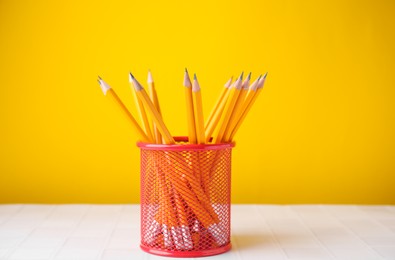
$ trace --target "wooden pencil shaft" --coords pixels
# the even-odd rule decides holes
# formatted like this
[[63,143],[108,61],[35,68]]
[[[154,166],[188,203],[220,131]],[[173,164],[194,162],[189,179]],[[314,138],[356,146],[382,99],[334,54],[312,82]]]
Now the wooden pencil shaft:
[[144,108],[143,104],[138,97],[134,90],[132,89],[133,94],[135,99],[137,109],[142,123],[142,127],[145,132],[147,136],[150,140],[150,142],[153,142],[153,136],[151,132],[150,126],[148,120],[147,115]]
[[223,136],[227,126],[232,113],[237,100],[238,96],[240,93],[240,83],[241,79],[239,78],[237,82],[238,83],[236,86],[236,81],[234,86],[230,91],[230,95],[226,103],[223,114],[222,114],[219,127],[220,126],[219,130],[217,134],[214,138],[214,143],[221,143],[223,138]]
[[175,142],[169,131],[165,125],[161,116],[152,103],[147,94],[143,88],[140,88],[142,89],[136,91],[137,94],[140,99],[143,103],[145,107],[151,115],[151,116],[156,124],[164,139],[166,144],[175,144]]
[[[150,97],[155,107],[160,115],[162,116],[161,112],[158,98],[154,83],[155,82],[148,82]],[[154,136],[155,143],[159,144],[162,143],[162,137],[158,128],[155,123],[153,119],[151,119],[152,121],[152,132]]]
[[241,125],[245,119],[252,106],[257,98],[262,89],[260,87],[256,92],[252,99],[248,104],[245,109],[237,123],[232,131],[232,132],[228,140],[229,142],[232,141],[234,137]]
[[145,90],[141,85],[134,77],[130,72],[129,77],[129,79],[133,86],[138,96],[138,97],[142,102],[152,118],[156,124],[166,144],[175,144],[175,142],[169,131],[163,121],[162,116],[161,116],[151,100]]
[[211,112],[208,117],[205,126],[205,130],[209,126],[215,114],[218,109],[218,108],[222,102],[222,101],[226,95],[227,91],[228,92],[232,79],[232,77],[225,85],[223,89],[222,90],[220,95]]
[[241,109],[243,104],[245,100],[246,95],[248,90],[243,88],[242,88],[240,92],[239,96],[237,100],[233,111],[229,120],[229,122],[225,130],[223,137],[225,141],[228,139],[231,133],[231,131],[236,124],[239,117],[240,112],[241,114]]
[[242,109],[242,113],[239,118],[237,123],[233,129],[231,130],[232,132],[230,136],[227,141],[229,142],[233,140],[234,136],[240,127],[241,125],[248,113],[258,96],[260,92],[261,92],[265,82],[266,81],[267,73],[264,73],[266,74],[261,77],[261,76],[254,82],[250,88],[249,92],[247,93],[247,97]]
[[228,89],[225,94],[219,105],[217,110],[216,110],[212,120],[206,128],[205,133],[206,138],[206,142],[209,142],[211,137],[214,132],[214,131],[218,125],[219,120],[220,120],[227,101],[230,93],[230,89]]
[[223,140],[226,142],[230,139],[230,136],[239,119],[244,111],[246,102],[247,95],[250,89],[255,88],[259,81],[260,77],[252,83],[250,87],[249,86],[248,87],[251,74],[250,73],[248,77],[243,83],[243,85],[239,96],[236,103],[230,119],[227,127],[224,134]]
[[257,89],[250,89],[246,97],[240,112],[239,116],[235,121],[235,125],[234,123],[233,129],[230,130],[230,135],[226,141],[228,141],[232,140],[232,136],[234,132],[235,129],[239,127],[241,123],[239,123],[241,118],[242,118],[244,113],[248,107],[255,95],[257,91]]
[[188,136],[188,140],[190,144],[196,144],[197,142],[196,128],[195,121],[194,109],[192,91],[192,85],[190,81],[189,75],[187,70],[185,70],[184,77],[184,82],[183,84],[185,88],[186,109],[187,116]]
[[197,139],[195,123],[195,117],[194,112],[193,99],[191,87],[185,87],[186,108],[187,116],[189,144],[195,144],[197,143]]
[[192,91],[193,97],[193,104],[194,108],[195,122],[196,130],[197,140],[199,144],[205,144],[205,136],[204,121],[202,103],[201,90],[200,92],[200,89],[196,91]]

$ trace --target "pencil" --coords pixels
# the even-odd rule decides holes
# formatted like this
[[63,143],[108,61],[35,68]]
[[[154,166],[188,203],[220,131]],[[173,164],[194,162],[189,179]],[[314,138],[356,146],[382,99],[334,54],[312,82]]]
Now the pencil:
[[183,239],[183,245],[184,249],[189,249],[193,248],[193,243],[191,235],[189,228],[189,225],[187,212],[183,201],[181,196],[178,191],[174,189],[174,197],[175,205],[177,209],[178,218],[180,225],[181,232]]
[[262,90],[267,76],[266,72],[265,75],[259,79],[258,83],[256,85],[255,89],[250,88],[251,93],[247,93],[247,99],[249,95],[250,97],[250,101],[246,102],[245,103],[242,114],[233,130],[228,140],[229,142],[232,141],[235,135],[246,117],[248,113],[258,96]]
[[[132,88],[133,96],[134,96],[137,109],[138,113],[139,113],[143,129],[150,140],[150,142],[153,142],[153,135],[152,135],[148,119],[145,111],[144,106],[140,99],[138,97],[136,91],[135,92]],[[130,83],[131,85],[131,82]]]
[[118,105],[129,120],[132,124],[133,128],[135,132],[143,142],[149,142],[150,140],[143,130],[132,115],[124,104],[112,88],[103,80],[99,77],[98,81],[103,92],[105,96],[107,96],[111,98],[114,102],[118,104]]
[[[172,185],[179,193],[185,201],[185,202],[191,209],[196,216],[202,223],[204,227],[208,227],[213,224],[219,222],[218,216],[214,215],[215,219],[213,219],[212,211],[214,211],[211,207],[211,211],[207,210],[206,205],[206,200],[205,196],[197,197],[195,189],[200,196],[201,194],[201,188],[199,184],[195,184],[197,182],[187,175],[183,169],[176,167],[175,170],[175,175],[172,180]],[[168,160],[169,167],[175,167]],[[159,168],[160,174],[164,174],[162,168]],[[190,187],[193,185],[195,187]]]
[[219,107],[222,102],[222,101],[226,95],[227,91],[228,92],[230,85],[231,87],[232,78],[234,77],[231,77],[226,84],[225,84],[223,89],[220,95],[211,112],[208,117],[205,125],[205,129],[207,129],[211,122],[213,118],[216,113],[216,112],[219,108]]
[[241,89],[243,73],[242,73],[239,78],[235,81],[234,85],[231,87],[230,91],[229,96],[225,105],[224,110],[221,116],[221,118],[219,122],[219,127],[220,127],[217,133],[214,138],[213,142],[217,144],[222,142],[223,136],[224,134],[230,118],[232,114],[234,106],[240,93]]
[[[192,89],[195,120],[195,126],[197,138],[197,144],[205,144],[205,136],[204,121],[202,103],[201,90],[196,74],[194,74],[194,79]],[[204,191],[208,194],[209,184],[209,176],[207,171],[205,171],[201,164],[201,155],[199,151],[197,154],[197,164],[191,166],[195,167],[195,171],[197,172],[197,176],[200,176],[201,185]]]
[[141,85],[134,77],[130,72],[130,77],[129,77],[139,98],[142,102],[156,124],[163,137],[166,144],[175,144],[175,142],[169,131],[163,121],[162,117],[157,110],[144,89]]
[[232,82],[232,78],[224,85],[225,89],[224,92],[225,92],[223,97],[219,99],[216,105],[214,106],[216,107],[213,115],[211,120],[208,123],[205,128],[206,143],[207,142],[209,142],[215,129],[217,126],[223,112],[226,103],[230,92],[229,89],[233,86]]
[[187,69],[185,67],[184,80],[183,84],[185,88],[186,107],[188,128],[188,140],[190,144],[194,144],[197,143],[197,138],[196,134],[195,121],[194,110],[192,92],[192,86]]
[[234,127],[237,122],[236,122],[239,117],[239,115],[241,112],[241,108],[243,103],[244,103],[246,95],[248,91],[251,77],[251,73],[249,73],[247,77],[242,84],[241,90],[235,105],[227,126],[224,135],[224,140],[226,141],[229,137],[231,133],[231,131]]
[[194,74],[194,79],[192,89],[193,98],[193,102],[195,121],[195,126],[198,144],[205,144],[205,136],[204,121],[202,103],[201,91],[200,86],[197,79],[196,74]]
[[[161,112],[158,98],[154,82],[151,71],[149,69],[148,74],[148,79],[147,79],[149,94],[152,101],[159,114],[161,115]],[[155,143],[160,144],[162,143],[162,137],[158,128],[155,123],[153,119],[152,120],[152,128],[153,138],[155,141]]]

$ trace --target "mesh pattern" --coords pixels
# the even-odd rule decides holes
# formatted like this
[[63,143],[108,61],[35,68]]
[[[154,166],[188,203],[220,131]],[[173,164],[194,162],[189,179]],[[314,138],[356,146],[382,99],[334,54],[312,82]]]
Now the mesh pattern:
[[192,150],[188,149],[175,151],[161,150],[154,150],[141,148],[141,245],[155,250],[164,252],[168,255],[176,256],[178,252],[198,252],[220,248],[230,243],[230,194],[231,148],[217,150]]

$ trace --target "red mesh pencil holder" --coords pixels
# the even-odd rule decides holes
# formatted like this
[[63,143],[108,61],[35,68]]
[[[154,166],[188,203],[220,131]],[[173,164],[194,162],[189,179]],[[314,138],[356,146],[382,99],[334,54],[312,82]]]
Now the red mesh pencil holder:
[[175,137],[177,144],[173,145],[136,143],[141,150],[141,248],[145,251],[157,255],[177,257],[193,257],[215,255],[228,251],[231,247],[230,240],[230,196],[231,174],[231,153],[234,143],[196,145],[198,144],[184,144],[188,139],[184,137]]

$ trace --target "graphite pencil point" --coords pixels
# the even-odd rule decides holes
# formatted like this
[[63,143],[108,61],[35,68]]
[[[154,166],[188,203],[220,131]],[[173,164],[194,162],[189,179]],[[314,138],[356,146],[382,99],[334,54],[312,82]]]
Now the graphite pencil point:
[[192,85],[190,80],[188,71],[186,69],[184,75],[184,80],[183,85],[186,87],[191,87]]
[[268,72],[266,72],[263,77],[265,79],[267,76]]

